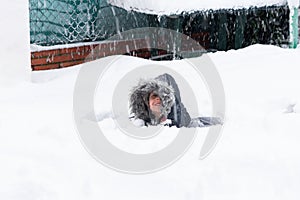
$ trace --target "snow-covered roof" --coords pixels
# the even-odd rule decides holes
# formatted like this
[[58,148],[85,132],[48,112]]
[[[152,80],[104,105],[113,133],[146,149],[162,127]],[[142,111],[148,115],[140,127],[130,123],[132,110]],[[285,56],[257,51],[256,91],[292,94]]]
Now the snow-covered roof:
[[258,7],[262,6],[281,5],[285,4],[288,1],[300,1],[298,0],[108,0],[109,3],[115,6],[123,8],[127,10],[134,10],[146,13],[163,15],[164,14],[175,14],[183,12],[188,12],[198,10],[219,9],[226,8],[224,9],[232,8],[236,9],[243,8],[248,8],[254,6]]

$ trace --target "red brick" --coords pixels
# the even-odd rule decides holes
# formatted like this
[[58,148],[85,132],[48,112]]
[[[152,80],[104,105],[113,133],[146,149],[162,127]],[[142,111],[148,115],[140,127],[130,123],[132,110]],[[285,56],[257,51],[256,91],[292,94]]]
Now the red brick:
[[68,67],[80,64],[84,63],[84,60],[79,60],[77,61],[73,61],[60,63],[59,66],[62,68]]
[[136,40],[112,41],[105,43],[68,48],[61,49],[49,50],[37,52],[32,52],[31,55],[32,59],[31,60],[32,70],[40,70],[55,69],[61,67],[67,67],[78,64],[82,63],[88,60],[93,60],[112,55],[124,54],[132,52],[134,50],[139,50],[135,54],[139,54],[140,57],[149,58],[151,54],[149,49],[144,47],[148,47],[147,40],[143,39]]
[[83,55],[76,53],[69,53],[71,54],[66,54],[58,56],[54,56],[52,61],[50,62],[54,63],[58,63],[62,62],[69,61],[84,60],[87,56],[87,54],[81,54]]
[[58,69],[59,68],[59,64],[49,64],[47,65],[42,65],[32,66],[32,70],[35,71],[43,70]]
[[68,54],[76,52],[78,52],[83,48],[81,47],[73,47],[69,48],[66,48],[58,50],[60,51],[59,54]]
[[48,63],[47,60],[49,58],[38,58],[36,59],[31,59],[31,64],[32,66],[39,65],[43,65]]
[[31,53],[31,58],[36,58],[49,57],[47,56],[52,55],[55,54],[53,55],[59,54],[59,50],[57,49],[55,50],[49,50],[34,52]]

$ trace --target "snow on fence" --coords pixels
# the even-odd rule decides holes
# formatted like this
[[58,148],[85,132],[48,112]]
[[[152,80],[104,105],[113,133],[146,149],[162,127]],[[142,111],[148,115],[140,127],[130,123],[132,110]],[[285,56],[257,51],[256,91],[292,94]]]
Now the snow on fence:
[[[103,41],[120,32],[136,28],[149,27],[161,27],[176,30],[192,38],[197,41],[208,51],[236,49],[258,43],[263,44],[270,44],[288,47],[291,42],[290,32],[291,32],[290,16],[291,12],[288,3],[284,1],[280,4],[257,7],[242,8],[194,10],[189,12],[182,12],[174,14],[167,14],[143,13],[136,10],[129,10],[109,4],[105,1],[89,0],[30,0],[30,36],[31,44],[46,46],[51,46],[59,44],[68,44],[88,42]],[[37,58],[42,58],[36,52],[32,52],[32,67],[34,70],[41,69],[47,69],[65,67],[80,63],[84,58],[78,58],[74,60],[74,54],[86,55],[81,53],[90,45],[83,45],[67,52],[71,55],[65,56],[65,64],[54,62],[56,56],[62,56],[61,52],[53,55],[49,49],[47,57],[54,59],[47,59],[43,58],[46,62],[36,61]],[[140,55],[147,55],[145,58],[157,57],[162,52],[149,50],[146,54],[144,50]],[[107,52],[104,54],[108,55],[111,53]],[[136,54],[129,52],[130,55]]]

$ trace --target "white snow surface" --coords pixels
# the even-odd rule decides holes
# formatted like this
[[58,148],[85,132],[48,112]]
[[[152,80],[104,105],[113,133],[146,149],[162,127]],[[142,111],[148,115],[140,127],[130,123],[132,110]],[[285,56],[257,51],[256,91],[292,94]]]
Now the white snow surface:
[[[0,181],[0,193],[2,199],[15,200],[43,199],[47,200],[68,199],[76,200],[87,199],[122,199],[126,200],[155,199],[190,199],[239,199],[271,199],[275,200],[300,198],[300,145],[300,96],[299,92],[300,88],[300,49],[283,49],[274,46],[254,45],[243,49],[208,54],[217,67],[225,88],[227,107],[226,120],[221,138],[213,152],[205,160],[198,160],[200,150],[208,128],[199,129],[197,137],[192,146],[182,158],[172,166],[154,174],[142,175],[129,175],[118,173],[103,166],[91,157],[82,145],[76,131],[73,119],[73,93],[75,81],[81,66],[58,70],[33,72],[33,81],[9,87],[1,84],[0,113],[0,158],[1,162]],[[106,129],[106,135],[118,148],[130,151],[149,151],[159,149],[170,141],[178,131],[175,127],[169,130],[169,135],[150,141],[130,141],[118,131],[111,116],[109,102],[104,100],[100,106],[95,105],[98,115],[102,117],[98,125]],[[107,77],[113,77],[112,82],[122,77],[123,69],[134,68],[139,65],[153,63],[153,61],[124,56],[112,66],[112,70],[107,72]],[[204,100],[199,101],[202,114],[209,114],[208,104],[204,95]],[[112,83],[104,82],[103,88],[108,96],[115,89]],[[179,67],[184,61],[159,62],[160,65]],[[193,76],[188,69],[176,67],[189,81]],[[199,90],[198,86],[193,87]]]
[[0,13],[0,25],[1,29],[0,34],[1,45],[0,52],[0,84],[12,85],[16,84],[20,81],[29,80],[31,68],[30,67],[29,34],[29,16],[28,7],[29,1],[19,0],[10,1],[8,0],[4,0],[2,3],[2,10]]
[[[191,0],[187,1],[181,0],[125,0],[107,0],[111,4],[123,8],[127,10],[134,10],[146,13],[163,15],[164,14],[168,15],[171,14],[177,14],[183,12],[188,12],[200,10],[205,10],[214,9],[212,10],[221,9],[232,9],[230,8],[236,9],[243,8],[256,7],[276,5],[284,5],[287,1],[285,0],[236,0]],[[296,0],[288,0],[294,5]]]
[[69,44],[63,44],[48,46],[43,46],[35,44],[30,44],[30,51],[32,52],[36,52],[50,50],[62,49],[66,48],[70,48],[77,47],[86,46],[90,45],[90,46],[94,45],[98,45],[102,43],[107,43],[107,41],[99,41],[95,42],[81,42]]
[[[300,92],[300,49],[282,49],[278,47],[265,45],[255,45],[242,49],[208,54],[217,68],[224,84],[227,106],[226,120],[221,138],[212,153],[205,160],[198,160],[200,150],[208,128],[199,129],[197,138],[191,147],[181,159],[170,167],[156,173],[145,175],[131,175],[118,173],[103,166],[90,156],[81,143],[74,124],[73,115],[73,91],[80,66],[64,69],[32,73],[32,81],[27,80],[21,69],[29,67],[27,59],[31,49],[24,42],[28,42],[28,27],[24,28],[26,7],[24,1],[6,1],[5,8],[1,14],[0,22],[4,30],[1,31],[0,78],[0,198],[7,200],[63,200],[67,199],[78,200],[94,200],[98,199],[113,200],[118,199],[127,200],[158,200],[162,199],[183,200],[216,199],[241,200],[265,199],[280,200],[284,199],[295,200],[300,199],[300,145]],[[166,137],[130,146],[133,142],[126,139],[124,135],[119,134],[111,116],[109,101],[101,101],[108,106],[102,109],[99,104],[94,106],[100,119],[99,125],[107,130],[106,136],[120,148],[130,151],[142,150],[147,151],[159,149],[171,140],[172,134],[176,134],[178,130],[172,127]],[[150,64],[154,62],[125,56],[113,66],[117,69],[135,68],[138,63]],[[204,93],[204,98],[199,101],[201,114],[207,115],[210,111],[205,91],[199,91]],[[179,67],[183,61],[160,62],[168,66]],[[123,71],[114,70],[109,75],[116,80]],[[182,75],[191,80],[192,75],[189,70],[181,69]],[[107,83],[103,89],[108,93],[115,88]],[[9,80],[11,76],[16,80],[14,84],[7,84],[3,79]],[[21,71],[16,77],[12,68]],[[198,85],[193,88],[199,90]]]
[[300,0],[288,0],[288,4],[290,7],[294,7],[298,8],[300,4]]

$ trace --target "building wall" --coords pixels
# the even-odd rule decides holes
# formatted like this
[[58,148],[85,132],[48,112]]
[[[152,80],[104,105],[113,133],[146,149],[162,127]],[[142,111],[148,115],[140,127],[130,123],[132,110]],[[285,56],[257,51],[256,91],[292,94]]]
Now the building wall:
[[[165,16],[150,15],[133,11],[129,11],[106,4],[103,0],[101,6],[94,10],[92,24],[88,20],[86,23],[79,21],[78,25],[82,24],[82,28],[73,23],[67,22],[75,27],[58,26],[58,29],[52,29],[55,23],[55,18],[43,23],[53,24],[51,29],[47,30],[37,31],[39,26],[46,27],[45,24],[37,24],[38,20],[34,19],[33,16],[40,16],[34,8],[35,15],[31,13],[31,44],[36,44],[46,46],[57,44],[66,44],[89,41],[103,41],[121,32],[136,28],[151,27],[161,27],[178,31],[193,38],[208,51],[213,51],[235,49],[242,48],[256,43],[283,46],[288,46],[289,36],[289,10],[288,5],[274,6],[245,9],[228,9],[199,11],[191,13],[183,13],[179,15]],[[32,52],[32,69],[34,70],[58,68],[71,66],[75,64],[82,63],[85,59],[85,55],[89,55],[92,47],[84,45],[81,47],[60,50],[48,51],[46,53]],[[129,55],[133,55],[147,58],[156,57],[164,51],[150,49],[146,51],[144,49],[126,53]],[[81,13],[75,21],[88,19],[85,15],[89,9],[76,9]],[[104,53],[95,56],[96,58],[116,53],[108,49],[103,49]],[[74,36],[74,27],[79,29],[77,38],[67,39],[70,31]],[[59,30],[66,35],[60,35],[50,30]],[[93,4],[93,0],[86,0],[87,5]],[[134,38],[140,38],[137,34]],[[82,31],[84,29],[90,31]]]

